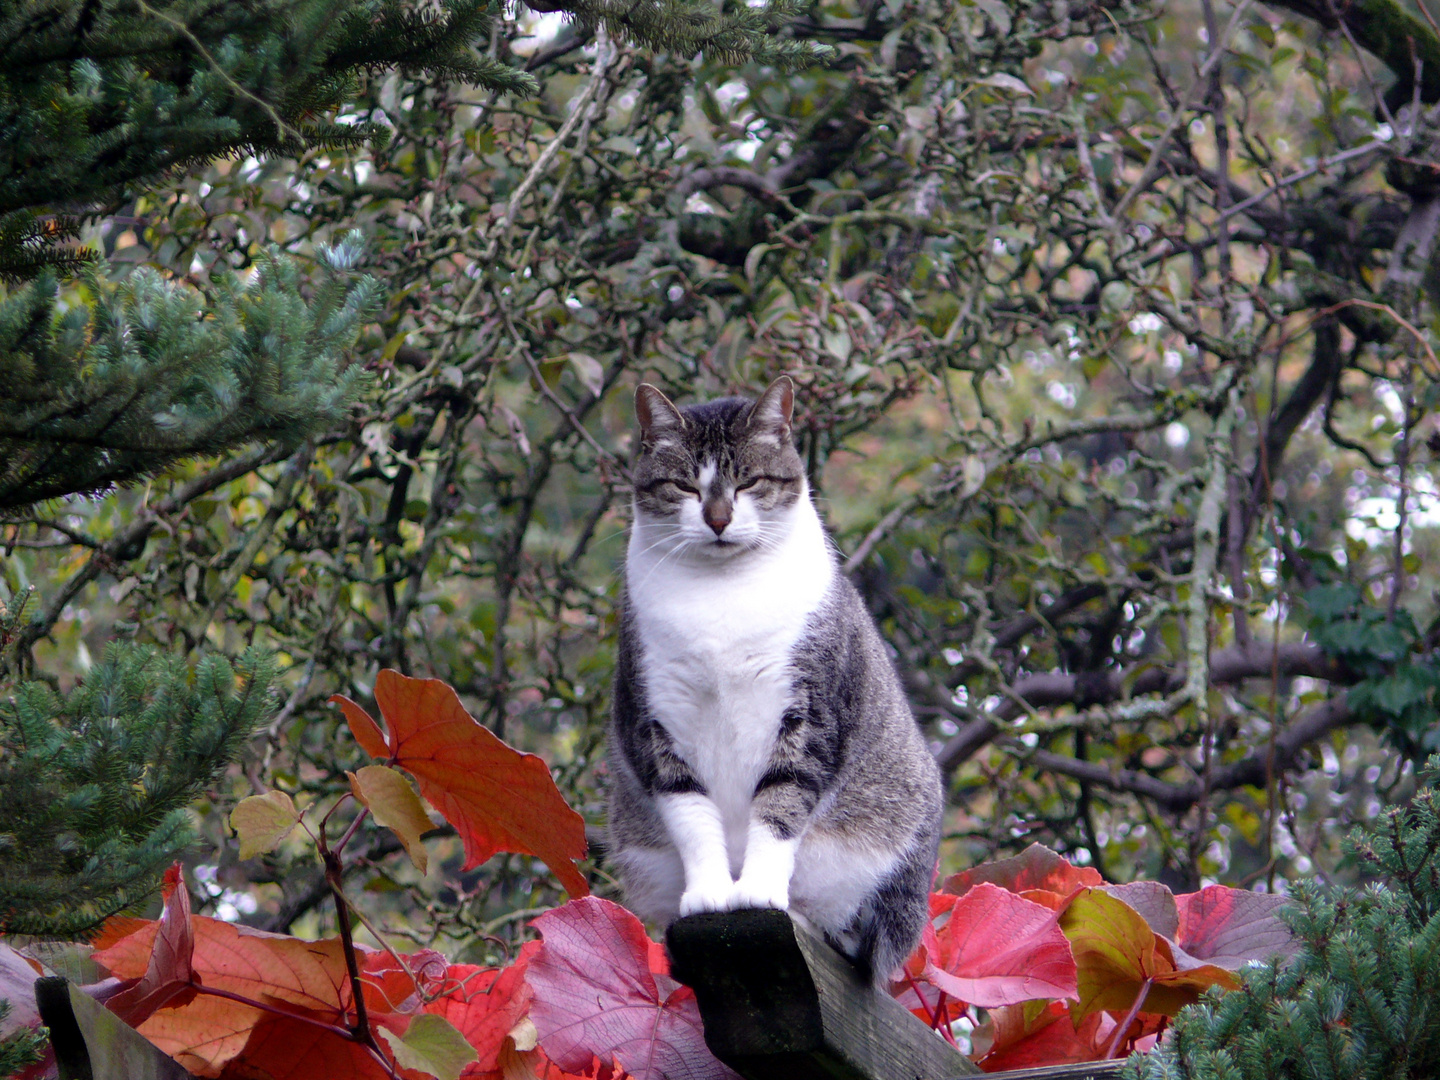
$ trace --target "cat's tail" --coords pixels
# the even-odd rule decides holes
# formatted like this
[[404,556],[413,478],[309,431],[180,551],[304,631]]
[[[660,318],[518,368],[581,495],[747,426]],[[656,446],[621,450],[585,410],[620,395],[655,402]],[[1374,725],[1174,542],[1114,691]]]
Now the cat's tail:
[[902,860],[866,902],[857,916],[845,943],[831,941],[852,960],[862,977],[882,992],[918,944],[929,916],[929,888],[933,873],[933,854],[927,859],[923,852],[912,852],[908,858]]

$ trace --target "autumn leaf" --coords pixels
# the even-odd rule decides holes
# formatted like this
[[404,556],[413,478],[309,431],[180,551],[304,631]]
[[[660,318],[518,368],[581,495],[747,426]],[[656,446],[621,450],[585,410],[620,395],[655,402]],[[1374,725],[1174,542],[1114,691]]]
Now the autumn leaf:
[[42,973],[34,962],[4,942],[0,942],[0,1000],[10,1002],[11,1010],[0,1023],[0,1039],[28,1027],[39,1027],[40,1019],[34,993],[34,982]]
[[180,1007],[194,998],[197,981],[192,962],[194,941],[188,890],[185,886],[180,866],[177,862],[166,872],[163,885],[164,907],[156,926],[145,972],[133,983],[105,1000],[106,1006],[129,1024],[137,1027],[161,1007]]
[[638,919],[614,903],[589,896],[538,917],[533,924],[543,936],[543,946],[530,964],[528,979],[535,995],[531,1013],[541,1046],[550,1060],[566,1071],[584,1072],[596,1056],[607,1061],[616,1057],[636,1080],[737,1080],[736,1075],[712,1055],[704,1041],[698,1006],[693,991],[652,970],[649,939]]
[[1247,962],[1292,956],[1300,949],[1300,943],[1278,914],[1289,902],[1284,896],[1258,893],[1216,885],[1193,893],[1175,897],[1178,913],[1177,945],[1190,957],[1230,970],[1237,970]]
[[[1074,1024],[1067,1003],[1038,1001],[1015,1005],[990,1012],[985,1023],[971,1037],[979,1052],[977,1062],[985,1072],[1006,1071],[1103,1060],[1116,1038],[1119,1022],[1112,1014],[1101,1011],[1086,1016],[1078,1025]],[[1117,1056],[1124,1057],[1137,1040],[1156,1034],[1166,1023],[1165,1016],[1143,1012],[1134,1018],[1119,1044]]]
[[[381,1079],[389,1074],[366,1048],[345,1037],[354,1015],[350,983],[340,940],[308,941],[236,926],[203,916],[190,918],[193,947],[190,958],[194,976],[204,989],[182,1006],[161,1007],[138,1025],[139,1032],[198,1076],[219,1077],[233,1064],[243,1063],[253,1076],[268,1074],[275,1080],[321,1075]],[[161,934],[164,918],[95,953],[92,959],[117,977],[139,979],[148,971]],[[402,1001],[415,992],[414,983],[381,971],[366,977],[386,990],[373,1001]],[[407,1018],[388,1016],[377,1008],[371,1018],[377,1023],[403,1026]]]
[[481,725],[464,708],[453,689],[440,680],[409,678],[386,668],[378,676],[374,694],[390,733],[387,743],[373,719],[355,702],[337,694],[330,700],[340,705],[359,744],[374,756],[383,757],[416,777],[422,795],[456,828],[464,843],[466,870],[471,869],[503,850],[542,858],[573,897],[588,895],[588,886],[572,860],[583,858],[586,848],[583,819],[566,804],[542,758],[514,750]]
[[1064,1001],[1034,1001],[1001,1008],[990,1012],[986,1022],[972,1037],[977,1047],[984,1047],[976,1062],[986,1073],[1100,1060],[1104,1053],[1104,1046],[1097,1046],[1097,1035],[1106,1014],[1097,1012],[1085,1018],[1078,1028],[1072,1023],[1070,1011]]
[[1087,888],[1076,895],[1060,918],[1060,925],[1071,943],[1078,970],[1079,1005],[1073,1011],[1077,1022],[1100,1008],[1125,1012],[1143,997],[1144,1011],[1172,1016],[1183,1006],[1194,1002],[1204,990],[1215,984],[1231,989],[1237,985],[1230,972],[1208,963],[1182,969],[1176,962],[1174,947],[1167,939],[1155,933],[1136,910],[1100,888]]
[[531,961],[540,948],[540,942],[528,942],[521,949],[514,963],[504,969],[487,969],[465,964],[449,965],[439,996],[425,1005],[425,1012],[443,1017],[455,1026],[477,1051],[477,1060],[462,1074],[468,1077],[492,1073],[502,1069],[501,1058],[507,1036],[522,1020],[530,1008],[533,992],[525,977]]
[[973,887],[987,882],[1053,909],[1060,909],[1067,898],[1081,888],[1103,885],[1103,879],[1095,869],[1088,867],[1076,867],[1054,851],[1038,843],[1033,843],[1017,856],[980,865],[947,878],[940,889],[942,893],[962,896]]
[[399,772],[384,765],[370,765],[348,774],[355,799],[367,807],[378,824],[392,830],[401,842],[412,862],[423,875],[428,870],[428,854],[421,838],[422,834],[434,827],[413,787]]
[[249,797],[240,801],[231,812],[229,823],[240,839],[239,859],[245,860],[273,850],[279,842],[299,821],[299,814],[290,797],[284,792],[273,790],[262,794]]
[[1039,998],[1073,997],[1077,994],[1076,967],[1069,942],[1060,929],[1055,912],[990,883],[984,881],[968,889],[951,907],[948,920],[936,933],[924,978],[940,989],[968,1004],[991,1008]]
[[1154,932],[1167,940],[1180,970],[1196,968],[1206,963],[1234,971],[1248,962],[1292,955],[1299,945],[1277,912],[1289,902],[1285,897],[1215,885],[1191,894],[1175,896],[1167,886],[1154,881],[1137,881],[1123,885],[1102,887],[1105,893],[1119,899],[1138,912]]
[[1154,933],[1173,940],[1179,927],[1179,915],[1175,897],[1171,890],[1160,882],[1142,880],[1119,885],[1101,886],[1102,891],[1108,895],[1120,900],[1139,914]]

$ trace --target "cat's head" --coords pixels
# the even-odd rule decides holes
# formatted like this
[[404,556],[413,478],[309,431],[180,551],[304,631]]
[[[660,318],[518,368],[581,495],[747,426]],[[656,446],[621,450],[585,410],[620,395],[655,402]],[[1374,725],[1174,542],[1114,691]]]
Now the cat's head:
[[727,558],[777,545],[788,532],[796,510],[806,498],[807,488],[802,461],[794,446],[790,427],[794,401],[794,384],[782,375],[755,401],[735,396],[677,409],[656,387],[642,383],[635,396],[641,448],[634,474],[636,525],[655,534],[654,542],[666,548],[681,548],[702,557]]

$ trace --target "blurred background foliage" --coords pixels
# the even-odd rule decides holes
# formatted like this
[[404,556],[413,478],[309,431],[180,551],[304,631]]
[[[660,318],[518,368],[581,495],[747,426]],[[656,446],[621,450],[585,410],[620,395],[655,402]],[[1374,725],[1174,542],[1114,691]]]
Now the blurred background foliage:
[[[0,595],[11,614],[33,587],[0,673],[72,686],[116,637],[183,654],[275,650],[279,704],[240,764],[196,809],[203,838],[193,874],[214,912],[273,930],[328,931],[323,875],[301,844],[242,864],[223,820],[237,799],[271,786],[327,805],[363,758],[327,697],[367,699],[381,667],[450,681],[479,720],[517,746],[543,754],[596,834],[596,886],[604,891],[601,753],[628,500],[632,389],[645,378],[681,401],[756,390],[783,371],[800,384],[797,434],[844,563],[880,621],[950,785],[944,872],[1042,840],[1117,881],[1150,876],[1187,889],[1212,880],[1281,889],[1297,878],[1353,879],[1338,838],[1414,791],[1414,764],[1437,746],[1436,581],[1436,234],[1440,229],[1438,34],[1421,10],[1382,0],[1346,5],[1054,0],[821,0],[781,33],[832,47],[830,60],[794,70],[637,48],[586,23],[523,7],[492,24],[480,52],[539,81],[533,98],[394,72],[369,75],[333,122],[385,128],[387,143],[215,160],[86,220],[78,233],[119,278],[145,267],[200,290],[260,265],[271,245],[304,267],[358,228],[383,299],[349,352],[371,381],[345,419],[303,442],[253,450],[243,474],[198,483],[227,462],[202,459],[106,497],[53,502],[4,517]],[[503,857],[462,876],[458,842],[440,837],[426,878],[394,859],[390,834],[367,826],[363,905],[398,936],[474,958],[513,942],[528,915],[561,895],[538,863]]]

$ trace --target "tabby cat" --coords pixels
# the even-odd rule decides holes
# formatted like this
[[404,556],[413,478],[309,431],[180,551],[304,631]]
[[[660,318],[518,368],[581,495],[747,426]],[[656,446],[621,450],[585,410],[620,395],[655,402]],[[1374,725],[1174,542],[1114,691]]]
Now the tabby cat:
[[878,632],[854,587],[838,569],[790,434],[795,387],[782,376],[756,401],[731,397],[679,409],[652,385],[640,385],[635,399],[640,435],[609,745],[609,849],[633,911],[662,925],[690,913],[756,907],[786,909],[820,931],[876,984],[885,981],[912,950],[928,917],[927,898],[937,853],[942,805],[941,783]]

